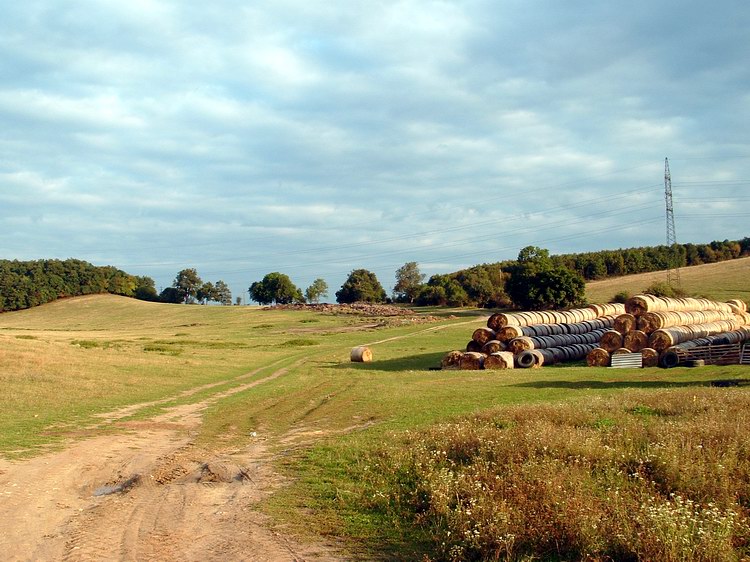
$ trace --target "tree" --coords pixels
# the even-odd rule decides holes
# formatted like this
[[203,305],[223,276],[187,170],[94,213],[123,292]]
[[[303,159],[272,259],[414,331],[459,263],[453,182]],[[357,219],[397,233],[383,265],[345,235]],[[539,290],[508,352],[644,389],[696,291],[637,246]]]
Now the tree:
[[222,280],[218,280],[214,287],[214,300],[222,304],[223,305],[228,306],[232,304],[232,295],[231,291],[226,283]]
[[195,268],[190,268],[188,269],[184,269],[179,272],[173,283],[173,287],[177,289],[181,297],[183,302],[187,303],[196,298],[198,291],[202,286],[203,284]]
[[565,308],[582,304],[585,299],[585,282],[580,275],[563,266],[553,264],[549,256],[548,251],[529,246],[519,252],[518,264],[510,268],[511,275],[506,284],[506,291],[516,305],[521,308],[538,310],[556,308]]
[[201,304],[205,304],[209,301],[215,300],[215,288],[212,282],[204,282],[201,286],[196,293],[196,298]]
[[136,299],[148,301],[159,301],[159,296],[156,290],[155,283],[152,278],[145,276],[136,276],[136,286],[134,294]]
[[338,303],[369,302],[384,302],[386,299],[386,294],[375,274],[365,269],[358,269],[352,271],[340,290],[336,292],[336,299]]
[[288,304],[294,302],[304,302],[304,298],[300,289],[295,286],[287,275],[277,272],[273,272],[266,275],[263,280],[254,282],[248,290],[251,299],[261,304]]
[[305,296],[307,301],[311,303],[318,303],[323,296],[328,296],[328,291],[329,289],[327,283],[321,278],[319,278],[314,280],[312,284],[305,290]]
[[424,280],[425,275],[420,272],[417,262],[408,262],[396,271],[396,284],[393,289],[394,299],[399,301],[412,303],[417,296]]
[[173,287],[167,287],[160,293],[159,298],[160,302],[174,304],[179,304],[184,302],[183,296],[177,288]]

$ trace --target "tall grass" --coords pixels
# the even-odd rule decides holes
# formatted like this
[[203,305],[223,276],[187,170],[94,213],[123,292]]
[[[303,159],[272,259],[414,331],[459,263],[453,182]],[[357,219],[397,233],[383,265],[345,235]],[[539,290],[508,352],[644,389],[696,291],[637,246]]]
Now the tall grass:
[[430,555],[437,560],[738,560],[750,557],[750,435],[750,393],[741,389],[697,389],[648,392],[634,391],[615,398],[590,398],[588,402],[526,405],[500,408],[458,422],[441,424],[423,431],[406,432],[371,454],[360,464],[366,492],[359,496],[367,510],[419,530],[431,542]]

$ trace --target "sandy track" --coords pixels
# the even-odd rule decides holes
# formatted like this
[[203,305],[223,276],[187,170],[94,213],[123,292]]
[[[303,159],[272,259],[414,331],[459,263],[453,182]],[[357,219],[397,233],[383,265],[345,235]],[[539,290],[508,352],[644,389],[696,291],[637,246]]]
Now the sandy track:
[[[192,440],[201,422],[201,413],[211,402],[285,375],[286,367],[262,379],[238,385],[200,402],[170,408],[163,414],[146,421],[122,422],[123,409],[104,417],[103,423],[116,423],[129,431],[72,443],[62,451],[19,462],[0,461],[0,549],[4,560],[59,560],[70,561],[137,560],[171,561],[254,560],[262,561],[337,560],[329,547],[298,544],[273,529],[266,517],[255,509],[258,503],[283,483],[273,471],[267,442],[258,439],[242,449],[206,450],[195,446]],[[128,408],[128,414],[153,403]],[[235,378],[238,383],[258,371]]]

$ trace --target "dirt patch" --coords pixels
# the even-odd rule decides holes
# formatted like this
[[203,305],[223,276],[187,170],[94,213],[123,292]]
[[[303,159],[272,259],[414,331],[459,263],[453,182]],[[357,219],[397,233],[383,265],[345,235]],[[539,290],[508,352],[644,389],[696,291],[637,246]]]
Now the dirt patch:
[[[210,450],[195,446],[192,440],[201,422],[201,411],[220,398],[285,375],[288,369],[279,369],[262,379],[242,384],[199,402],[171,408],[150,420],[119,422],[131,431],[76,441],[60,451],[18,462],[0,461],[0,520],[4,521],[0,541],[0,549],[6,560],[62,560],[66,561],[123,560],[249,560],[278,561],[339,559],[330,547],[299,543],[277,531],[256,506],[285,482],[273,469],[272,442],[258,439],[241,448]],[[102,417],[114,423],[122,418],[123,410]]]

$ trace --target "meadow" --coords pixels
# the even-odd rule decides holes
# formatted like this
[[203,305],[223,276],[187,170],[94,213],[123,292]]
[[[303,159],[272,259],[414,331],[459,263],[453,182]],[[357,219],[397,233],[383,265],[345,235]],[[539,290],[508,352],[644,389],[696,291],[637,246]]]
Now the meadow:
[[[744,435],[748,371],[741,366],[642,370],[591,368],[579,365],[496,372],[434,371],[444,353],[464,346],[474,328],[484,325],[487,311],[428,309],[408,318],[321,314],[313,311],[153,304],[115,296],[92,296],[56,302],[29,310],[0,315],[0,454],[14,460],[64,446],[69,440],[122,429],[100,423],[99,414],[134,404],[150,404],[132,416],[146,418],[168,407],[241,385],[237,376],[256,381],[283,367],[283,375],[215,402],[205,412],[196,440],[203,447],[245,446],[254,435],[265,438],[288,482],[262,506],[284,530],[313,539],[328,537],[350,556],[359,558],[459,560],[606,559],[733,560],[749,555],[747,522],[750,445]],[[349,349],[367,343],[376,357],[372,363],[350,363]]]

